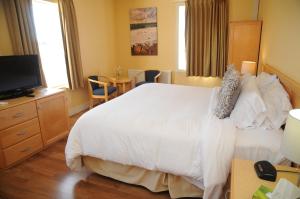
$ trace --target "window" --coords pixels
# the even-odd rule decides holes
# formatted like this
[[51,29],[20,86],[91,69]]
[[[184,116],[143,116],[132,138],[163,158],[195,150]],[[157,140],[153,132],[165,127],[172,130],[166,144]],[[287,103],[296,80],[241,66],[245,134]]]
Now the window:
[[63,43],[58,5],[59,4],[43,0],[32,0],[33,4],[33,12],[34,20],[36,31],[41,60],[42,65],[48,87],[68,87],[68,82],[64,50]]
[[181,70],[186,70],[186,58],[185,41],[185,5],[179,5],[178,8],[178,69]]

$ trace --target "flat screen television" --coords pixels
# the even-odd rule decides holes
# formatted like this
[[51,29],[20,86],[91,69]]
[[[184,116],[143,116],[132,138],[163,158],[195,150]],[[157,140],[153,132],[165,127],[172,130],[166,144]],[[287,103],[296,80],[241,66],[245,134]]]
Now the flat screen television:
[[40,72],[39,67],[39,59],[38,55],[21,55],[19,56],[0,56],[0,99],[4,99],[16,97],[24,95],[29,94],[31,89],[41,86]]

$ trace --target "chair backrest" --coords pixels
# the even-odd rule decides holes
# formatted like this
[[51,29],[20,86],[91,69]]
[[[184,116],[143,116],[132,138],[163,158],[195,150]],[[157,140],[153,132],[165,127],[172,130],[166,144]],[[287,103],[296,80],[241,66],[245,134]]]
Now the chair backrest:
[[155,78],[160,72],[159,70],[146,70],[145,73],[145,81],[148,82],[154,82]]
[[[93,82],[89,82],[92,88],[92,90],[98,89],[99,88],[99,84]],[[96,75],[91,75],[93,76],[89,76],[88,78],[93,80],[98,81],[98,76]]]

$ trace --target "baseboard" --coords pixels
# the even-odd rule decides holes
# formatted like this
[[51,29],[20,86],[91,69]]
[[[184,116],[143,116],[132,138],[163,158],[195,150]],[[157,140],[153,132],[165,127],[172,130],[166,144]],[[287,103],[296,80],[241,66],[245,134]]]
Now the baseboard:
[[72,116],[83,111],[87,110],[89,108],[89,104],[81,104],[81,105],[70,108],[69,112],[69,116]]

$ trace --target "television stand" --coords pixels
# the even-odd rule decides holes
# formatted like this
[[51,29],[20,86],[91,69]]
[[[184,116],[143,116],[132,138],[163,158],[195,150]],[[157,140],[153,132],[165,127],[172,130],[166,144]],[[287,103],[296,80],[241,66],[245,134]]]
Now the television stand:
[[16,90],[10,91],[0,94],[0,100],[4,100],[16,98],[25,96],[30,97],[34,97],[33,92],[33,90],[31,89],[20,89]]

